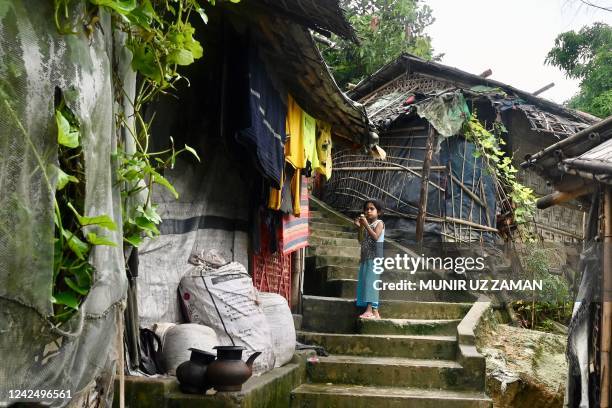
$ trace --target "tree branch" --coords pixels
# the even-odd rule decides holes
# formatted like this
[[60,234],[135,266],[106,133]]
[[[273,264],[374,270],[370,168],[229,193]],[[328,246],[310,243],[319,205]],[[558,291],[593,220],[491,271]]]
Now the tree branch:
[[612,12],[612,7],[610,8],[605,7],[589,2],[591,1],[585,0],[579,0],[584,4],[593,7],[610,12]]

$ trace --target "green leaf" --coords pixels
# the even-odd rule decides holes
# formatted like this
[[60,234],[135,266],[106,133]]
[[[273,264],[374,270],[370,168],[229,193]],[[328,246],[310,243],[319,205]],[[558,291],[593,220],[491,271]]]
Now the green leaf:
[[56,115],[56,122],[58,130],[58,144],[71,148],[75,148],[79,146],[79,131],[70,125],[69,121],[66,119],[60,110],[56,110],[55,117]]
[[205,12],[203,8],[199,7],[201,8],[197,8],[196,10],[202,19],[205,25],[206,24],[208,23],[208,17]]
[[80,225],[83,227],[92,225],[96,225],[109,230],[114,231],[117,229],[116,225],[112,219],[106,214],[91,217],[81,216],[72,205],[72,203],[68,203],[68,206],[73,212],[76,216],[78,220]]
[[124,241],[128,242],[130,244],[135,247],[137,247],[143,242],[143,238],[138,234],[136,234],[126,237],[124,237]]
[[172,184],[164,177],[158,173],[157,172],[153,172],[153,180],[154,182],[163,186],[174,195],[175,199],[179,199],[179,195],[178,193]]
[[62,292],[55,294],[52,298],[53,303],[63,305],[75,310],[78,310],[79,305],[79,301],[73,292]]
[[79,181],[77,178],[64,172],[60,167],[53,165],[53,168],[57,175],[57,191],[61,190],[70,182],[78,183]]
[[89,292],[89,288],[82,288],[77,285],[71,278],[65,276],[64,281],[68,287],[69,287],[74,291],[84,296]]
[[116,247],[117,245],[116,243],[110,240],[105,236],[97,236],[97,234],[91,232],[87,234],[87,240],[90,244],[95,245],[103,245]]
[[69,231],[64,229],[62,231],[65,241],[66,239],[67,244],[70,249],[78,258],[83,260],[89,252],[89,245],[78,238],[76,235]]
[[146,217],[141,216],[135,218],[135,222],[138,227],[142,230],[149,236],[155,235],[159,235],[159,231],[154,223]]
[[137,5],[136,0],[89,0],[92,4],[106,7],[111,9],[122,15],[128,15],[131,11],[135,9]]
[[199,162],[201,162],[201,160],[196,151],[196,150],[191,147],[187,145],[184,146],[184,147],[186,151],[190,152],[198,161]]
[[179,49],[168,55],[169,62],[174,64],[181,65],[191,65],[194,61],[194,56],[190,50],[184,49]]

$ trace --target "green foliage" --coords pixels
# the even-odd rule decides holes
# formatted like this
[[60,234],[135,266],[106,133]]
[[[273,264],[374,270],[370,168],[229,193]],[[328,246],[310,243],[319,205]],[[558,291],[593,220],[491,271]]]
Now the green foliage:
[[596,23],[590,26],[583,27],[578,33],[571,31],[560,34],[555,40],[555,45],[547,55],[545,63],[558,67],[564,71],[568,77],[580,80],[580,92],[568,101],[570,107],[582,110],[603,118],[612,115],[612,27],[603,23]]
[[116,230],[116,225],[108,215],[88,216],[81,215],[84,211],[85,187],[85,173],[79,123],[72,111],[67,107],[62,99],[55,113],[57,133],[59,167],[55,166],[50,167],[57,177],[54,219],[55,228],[53,284],[52,300],[54,304],[54,322],[59,323],[69,320],[89,292],[93,281],[94,267],[88,262],[89,254],[95,245],[103,245],[116,246],[117,244],[104,236],[99,236],[87,228],[93,226],[112,231]]
[[[126,153],[125,141],[121,141],[118,151],[118,181],[121,185],[124,242],[137,247],[145,236],[152,237],[160,233],[157,227],[161,219],[152,200],[152,190],[155,184],[162,186],[178,199],[178,192],[162,174],[163,170],[174,166],[177,156],[186,151],[200,161],[195,149],[186,145],[177,151],[171,138],[171,148],[161,152],[149,152],[149,143],[151,122],[145,122],[142,115],[143,107],[173,87],[182,78],[177,70],[179,66],[189,65],[203,56],[203,46],[194,38],[195,30],[189,21],[192,11],[196,11],[206,24],[208,18],[197,0],[89,0],[82,19],[86,30],[92,30],[98,18],[97,7],[103,7],[112,13],[114,26],[127,34],[126,46],[132,53],[131,67],[140,74],[141,79],[134,106],[135,127],[129,127],[122,116],[118,115],[118,122],[129,129],[136,147],[134,152]],[[117,245],[113,241],[92,231],[92,226],[111,231],[118,229],[108,215],[84,216],[85,176],[78,119],[62,101],[55,113],[60,165],[51,167],[57,178],[55,209],[55,235],[53,300],[54,304],[54,322],[59,323],[68,320],[75,312],[92,287],[94,270],[88,259],[93,247],[97,245]],[[76,34],[71,25],[69,13],[76,0],[54,0],[55,20],[58,31],[65,34]],[[139,194],[146,189],[146,199],[139,200]],[[122,94],[121,84],[117,84],[118,92]],[[141,201],[133,206],[132,201]]]
[[512,305],[515,311],[519,315],[523,325],[528,328],[546,331],[555,331],[555,322],[567,325],[571,317],[573,306],[573,302],[569,284],[563,277],[551,273],[549,260],[553,255],[554,249],[546,249],[535,247],[527,247],[525,255],[521,257],[521,263],[523,267],[522,279],[541,280],[543,284],[543,291],[533,291],[531,301],[525,300],[516,301]]
[[425,34],[425,29],[433,23],[432,11],[427,5],[419,5],[417,0],[342,0],[341,4],[347,11],[348,20],[355,28],[360,41],[359,45],[342,39],[334,35],[331,39],[335,46],[322,46],[322,54],[330,67],[338,84],[343,88],[349,83],[355,83],[374,72],[385,64],[392,61],[404,52],[411,53],[429,60],[434,56],[430,37]]
[[490,174],[494,176],[501,184],[514,206],[513,210],[515,223],[520,224],[527,222],[533,215],[535,210],[535,197],[531,189],[522,185],[517,179],[516,174],[519,171],[513,166],[511,157],[507,156],[501,148],[505,143],[500,135],[506,131],[503,124],[498,122],[494,123],[492,131],[487,130],[478,119],[474,112],[465,124],[463,133],[467,140],[473,142],[477,147],[475,154],[476,157],[482,157],[483,163]]

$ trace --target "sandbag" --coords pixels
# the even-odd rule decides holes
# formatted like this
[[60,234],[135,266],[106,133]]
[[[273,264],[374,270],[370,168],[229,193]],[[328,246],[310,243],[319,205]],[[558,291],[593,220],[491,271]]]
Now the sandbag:
[[257,293],[248,274],[243,265],[237,262],[232,262],[215,269],[206,269],[202,267],[197,267],[190,273],[182,278],[179,287],[183,309],[189,321],[211,327],[217,334],[219,341],[222,345],[232,345],[232,339],[236,345],[247,347],[242,358],[246,360],[254,352],[259,350],[262,354],[254,361],[253,370],[256,374],[260,374],[273,368],[275,361],[270,331],[266,318],[257,300]]
[[292,358],[295,351],[296,335],[292,314],[286,299],[280,295],[275,293],[259,292],[259,299],[271,333],[272,345],[275,357],[275,367],[279,367],[289,362]]
[[161,357],[161,361],[166,373],[175,375],[176,369],[181,363],[190,359],[191,352],[188,348],[195,348],[217,354],[213,347],[220,344],[215,332],[212,328],[199,324],[182,324],[175,325],[165,330],[163,337]]

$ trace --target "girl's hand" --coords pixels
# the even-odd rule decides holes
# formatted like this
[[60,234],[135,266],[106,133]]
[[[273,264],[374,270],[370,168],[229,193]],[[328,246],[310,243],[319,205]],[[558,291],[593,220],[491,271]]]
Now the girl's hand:
[[363,215],[359,217],[359,220],[360,226],[367,227],[368,225],[367,219]]
[[355,226],[359,227],[361,226],[360,222],[360,218],[358,217],[353,220],[355,221],[353,221]]

